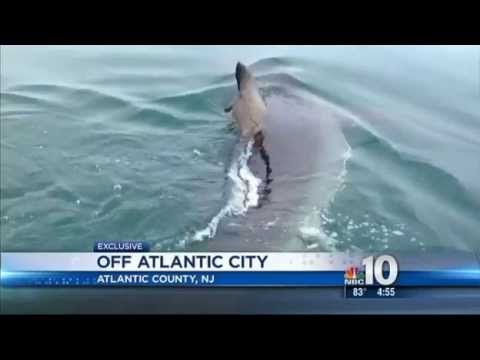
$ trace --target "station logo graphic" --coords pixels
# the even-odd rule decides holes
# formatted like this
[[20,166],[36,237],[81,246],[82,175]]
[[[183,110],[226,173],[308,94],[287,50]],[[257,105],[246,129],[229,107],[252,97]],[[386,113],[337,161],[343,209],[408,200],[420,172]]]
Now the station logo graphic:
[[365,283],[365,276],[364,272],[359,269],[359,268],[355,266],[351,266],[346,269],[344,279],[345,277],[345,285],[364,285]]

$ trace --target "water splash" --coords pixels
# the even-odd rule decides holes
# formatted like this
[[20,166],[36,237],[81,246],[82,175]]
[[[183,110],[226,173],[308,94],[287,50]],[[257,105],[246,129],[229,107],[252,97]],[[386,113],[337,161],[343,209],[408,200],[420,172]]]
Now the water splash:
[[202,241],[208,238],[212,238],[215,236],[220,220],[226,216],[234,216],[243,215],[247,212],[249,208],[257,206],[259,201],[259,196],[258,189],[262,181],[254,175],[248,166],[248,161],[252,154],[252,149],[254,141],[250,140],[247,144],[244,150],[236,160],[232,164],[228,173],[228,178],[231,184],[229,195],[229,199],[225,206],[212,218],[206,228],[198,231],[193,235],[192,240],[197,241]]

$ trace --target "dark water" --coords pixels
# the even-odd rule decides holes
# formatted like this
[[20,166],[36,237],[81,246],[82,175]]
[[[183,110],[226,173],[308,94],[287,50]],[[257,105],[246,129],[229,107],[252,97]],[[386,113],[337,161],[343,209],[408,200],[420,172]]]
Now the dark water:
[[[357,248],[377,251],[386,249],[427,252],[437,248],[480,251],[480,93],[479,76],[480,48],[476,46],[159,46],[1,47],[1,251],[90,251],[96,240],[141,240],[151,242],[156,250],[202,249],[210,243],[223,240],[218,237],[194,244],[184,240],[206,226],[225,204],[225,182],[237,138],[223,109],[231,100],[235,92],[233,72],[236,60],[251,64],[264,90],[288,91],[329,103],[349,114],[355,125],[341,129],[350,149],[341,186],[330,201],[311,215],[318,218],[318,228],[310,231],[315,235],[320,230],[330,238],[334,250]],[[316,241],[298,242],[295,249],[306,249]],[[239,240],[249,242],[249,235]]]

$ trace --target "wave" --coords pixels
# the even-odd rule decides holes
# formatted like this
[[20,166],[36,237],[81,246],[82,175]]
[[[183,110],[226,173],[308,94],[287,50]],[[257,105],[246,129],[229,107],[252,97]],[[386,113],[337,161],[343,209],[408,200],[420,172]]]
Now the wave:
[[447,171],[423,159],[412,156],[392,144],[385,138],[379,137],[365,128],[359,127],[345,132],[347,138],[353,149],[353,155],[347,166],[349,176],[344,190],[340,192],[325,215],[332,218],[333,222],[327,222],[327,234],[334,232],[341,238],[351,241],[340,245],[345,246],[353,244],[372,250],[388,248],[393,250],[406,249],[421,249],[437,247],[454,248],[461,250],[471,250],[478,249],[477,241],[472,235],[478,227],[478,212],[479,206],[459,180]]
[[30,84],[28,85],[19,85],[12,87],[1,93],[2,105],[2,118],[15,120],[41,115],[54,114],[73,121],[95,123],[95,122],[112,127],[129,127],[133,130],[144,131],[172,129],[170,130],[179,130],[194,126],[208,126],[218,118],[208,114],[192,113],[191,108],[183,111],[176,106],[167,106],[161,103],[136,101],[105,93],[95,89],[87,88],[78,88],[69,86],[50,84]]

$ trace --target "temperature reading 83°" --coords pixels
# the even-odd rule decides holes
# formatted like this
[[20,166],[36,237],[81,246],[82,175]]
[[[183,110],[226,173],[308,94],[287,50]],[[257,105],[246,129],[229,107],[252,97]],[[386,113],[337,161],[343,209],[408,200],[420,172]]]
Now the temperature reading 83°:
[[[362,263],[365,267],[365,285],[373,285],[375,280],[379,284],[383,286],[388,286],[393,284],[396,280],[398,276],[398,264],[396,260],[393,256],[387,255],[381,255],[375,259],[373,256],[370,256],[364,259],[363,259]],[[388,266],[388,270],[385,274],[383,270],[386,263]]]

